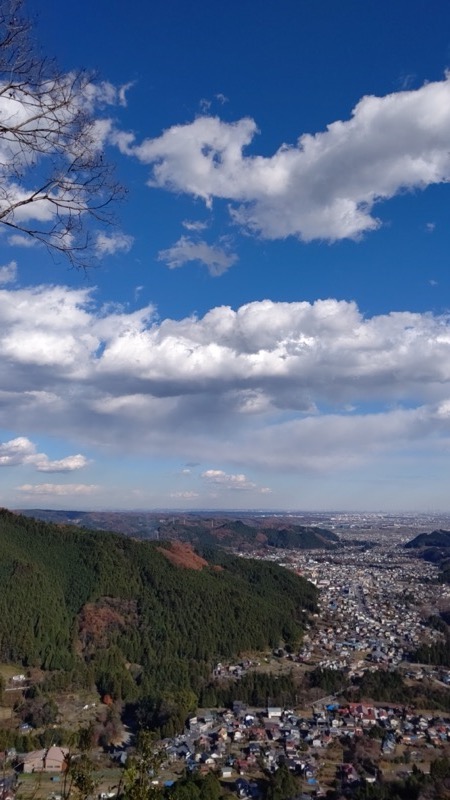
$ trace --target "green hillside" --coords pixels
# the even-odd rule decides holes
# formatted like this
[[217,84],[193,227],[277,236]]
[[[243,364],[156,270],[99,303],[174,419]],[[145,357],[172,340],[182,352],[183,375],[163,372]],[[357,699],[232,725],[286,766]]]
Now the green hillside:
[[143,542],[115,534],[54,525],[0,510],[0,659],[53,671],[48,680],[51,686],[96,685],[100,692],[128,700],[188,689],[197,694],[208,677],[212,660],[283,643],[294,645],[301,637],[305,611],[315,608],[316,590],[309,583],[275,565],[232,557],[223,551],[210,550],[206,561],[196,558],[187,545],[179,545],[180,551],[174,554],[175,543]]

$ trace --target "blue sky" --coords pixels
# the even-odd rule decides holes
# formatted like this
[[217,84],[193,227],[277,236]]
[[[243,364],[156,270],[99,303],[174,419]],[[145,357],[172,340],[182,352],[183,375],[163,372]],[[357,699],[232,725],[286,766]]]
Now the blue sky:
[[104,126],[100,144],[128,192],[115,227],[97,239],[98,264],[84,274],[51,257],[43,247],[27,247],[2,233],[0,268],[0,504],[12,507],[97,508],[272,508],[277,509],[448,510],[450,423],[450,322],[449,318],[450,180],[450,6],[441,2],[366,3],[335,0],[208,3],[79,0],[69,6],[54,0],[27,0],[37,43],[66,72],[82,67],[97,70],[99,91],[91,112]]

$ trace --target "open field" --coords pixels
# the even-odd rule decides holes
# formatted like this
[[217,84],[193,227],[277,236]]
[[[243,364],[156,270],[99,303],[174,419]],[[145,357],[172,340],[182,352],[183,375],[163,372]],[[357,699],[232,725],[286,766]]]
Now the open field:
[[[64,775],[51,775],[43,773],[35,773],[33,774],[21,774],[18,787],[18,794],[22,800],[48,800],[53,796],[57,796],[63,793],[64,787]],[[114,791],[119,786],[123,773],[119,768],[106,768],[95,771],[93,775],[97,792]]]

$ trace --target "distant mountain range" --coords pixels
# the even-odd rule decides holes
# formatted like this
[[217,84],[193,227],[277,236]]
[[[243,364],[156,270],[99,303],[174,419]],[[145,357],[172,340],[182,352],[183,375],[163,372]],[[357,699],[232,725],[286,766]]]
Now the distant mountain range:
[[327,529],[314,526],[305,526],[292,523],[289,518],[245,516],[245,520],[222,515],[178,514],[167,514],[151,512],[94,512],[29,509],[20,511],[21,514],[57,524],[69,524],[93,530],[115,531],[134,538],[150,540],[177,540],[191,543],[197,547],[214,546],[243,551],[271,548],[300,549],[333,549],[339,542],[338,535]]

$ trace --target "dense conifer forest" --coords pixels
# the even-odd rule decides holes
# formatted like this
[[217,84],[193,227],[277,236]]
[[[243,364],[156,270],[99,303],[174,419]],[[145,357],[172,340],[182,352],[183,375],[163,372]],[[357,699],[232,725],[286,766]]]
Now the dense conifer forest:
[[213,659],[234,658],[240,653],[284,645],[293,646],[300,640],[307,613],[315,608],[316,589],[300,577],[269,563],[236,558],[222,551],[210,549],[199,559],[185,544],[184,561],[172,543],[136,541],[121,535],[54,525],[0,510],[0,659],[47,670],[46,688],[96,687],[100,693],[132,703],[149,697],[153,709],[174,701],[183,708],[195,705],[203,689],[209,684]]

